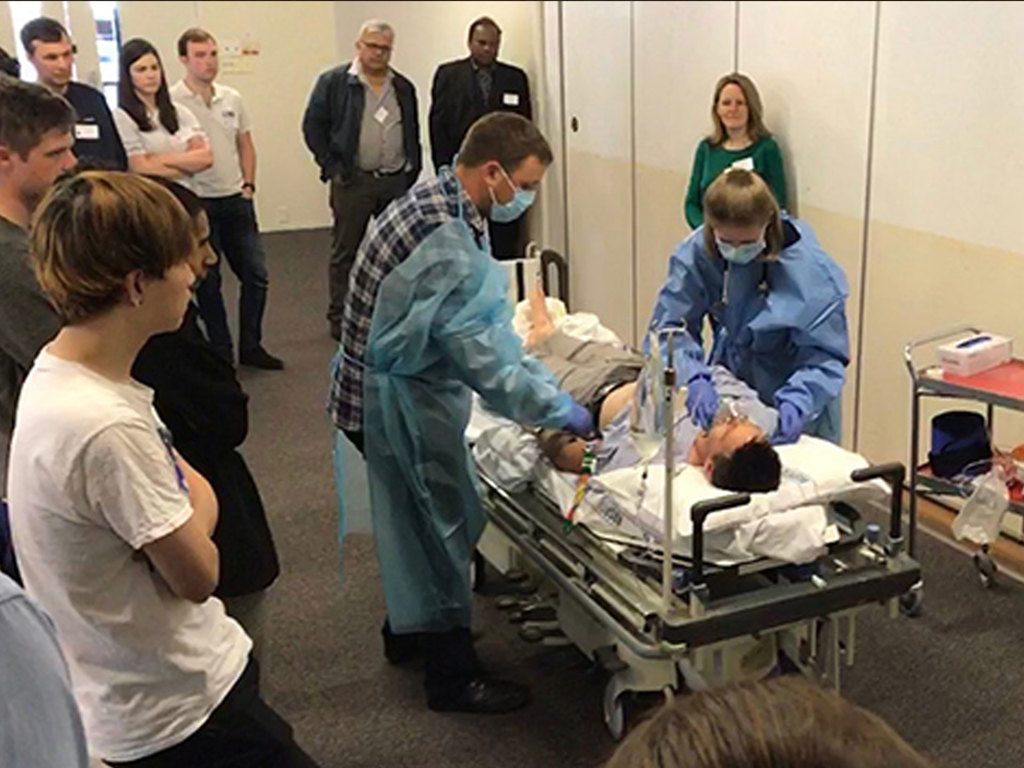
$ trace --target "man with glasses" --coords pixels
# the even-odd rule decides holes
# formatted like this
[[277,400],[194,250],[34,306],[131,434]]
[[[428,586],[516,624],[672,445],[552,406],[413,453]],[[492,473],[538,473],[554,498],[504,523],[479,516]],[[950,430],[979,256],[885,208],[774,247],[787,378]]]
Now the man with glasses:
[[319,75],[303,118],[303,134],[307,145],[321,169],[321,180],[330,183],[330,204],[334,218],[329,273],[330,303],[327,315],[331,336],[340,341],[350,271],[370,218],[379,215],[393,199],[403,194],[416,180],[422,167],[417,100],[414,84],[389,66],[395,35],[391,25],[373,19],[362,24],[356,44],[356,59]]

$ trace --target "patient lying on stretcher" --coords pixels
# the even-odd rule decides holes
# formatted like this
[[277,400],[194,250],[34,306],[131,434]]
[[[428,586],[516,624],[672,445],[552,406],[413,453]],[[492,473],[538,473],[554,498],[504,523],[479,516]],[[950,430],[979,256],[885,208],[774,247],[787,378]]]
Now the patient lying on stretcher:
[[[550,369],[561,387],[582,404],[590,408],[602,437],[597,450],[597,472],[637,465],[642,460],[630,436],[630,416],[637,384],[645,363],[642,354],[617,344],[581,340],[559,331],[552,320],[542,291],[538,288],[530,295],[531,330],[525,341],[526,350]],[[724,490],[762,492],[778,488],[782,466],[766,436],[776,431],[777,412],[760,401],[754,391],[723,367],[713,367],[713,383],[724,405],[710,430],[703,432],[685,415],[678,416],[675,424],[676,460],[702,467],[710,483]],[[564,432],[545,430],[540,437],[545,454],[559,470],[580,473],[586,442]],[[655,456],[653,461],[663,461],[663,456]]]

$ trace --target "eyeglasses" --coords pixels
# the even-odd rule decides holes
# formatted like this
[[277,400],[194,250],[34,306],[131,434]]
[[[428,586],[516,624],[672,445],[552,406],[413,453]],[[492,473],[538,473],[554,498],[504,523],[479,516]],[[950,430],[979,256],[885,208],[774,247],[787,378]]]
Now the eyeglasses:
[[392,49],[391,45],[385,45],[369,42],[360,41],[360,45],[370,49],[375,52],[387,55],[391,53]]

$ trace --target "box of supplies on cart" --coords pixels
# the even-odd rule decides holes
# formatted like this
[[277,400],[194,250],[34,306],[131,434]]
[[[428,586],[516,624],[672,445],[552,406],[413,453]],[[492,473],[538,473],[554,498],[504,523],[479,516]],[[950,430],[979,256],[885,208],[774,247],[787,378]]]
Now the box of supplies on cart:
[[1012,339],[992,334],[976,333],[938,347],[938,354],[940,365],[945,372],[960,376],[971,376],[990,369],[1009,361],[1012,356]]

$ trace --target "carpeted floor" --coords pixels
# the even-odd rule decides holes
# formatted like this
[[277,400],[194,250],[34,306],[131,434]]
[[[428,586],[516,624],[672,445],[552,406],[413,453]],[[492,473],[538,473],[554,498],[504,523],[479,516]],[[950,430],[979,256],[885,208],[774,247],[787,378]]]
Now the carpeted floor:
[[[384,613],[367,514],[365,483],[357,456],[346,448],[349,527],[357,531],[345,540],[345,581],[338,579],[337,507],[331,464],[332,437],[324,410],[329,362],[335,350],[325,322],[327,232],[303,232],[267,236],[272,289],[265,327],[267,349],[285,358],[288,368],[279,374],[243,370],[242,379],[251,396],[251,433],[244,450],[265,498],[283,564],[283,575],[271,592],[263,662],[265,695],[294,725],[301,743],[326,768],[430,766],[508,768],[599,766],[614,746],[600,719],[602,680],[575,651],[525,645],[492,602],[481,598],[474,623],[485,632],[478,644],[481,657],[495,669],[532,686],[536,700],[526,711],[496,718],[433,714],[425,708],[419,671],[388,667],[380,653],[379,628]],[[993,591],[982,591],[966,557],[927,537],[921,537],[927,588],[924,617],[889,620],[881,609],[868,611],[858,626],[857,664],[846,676],[846,694],[887,719],[907,739],[949,768],[1012,768],[1024,764],[1024,668],[1016,662],[1024,649],[1024,589],[1005,578]]]

